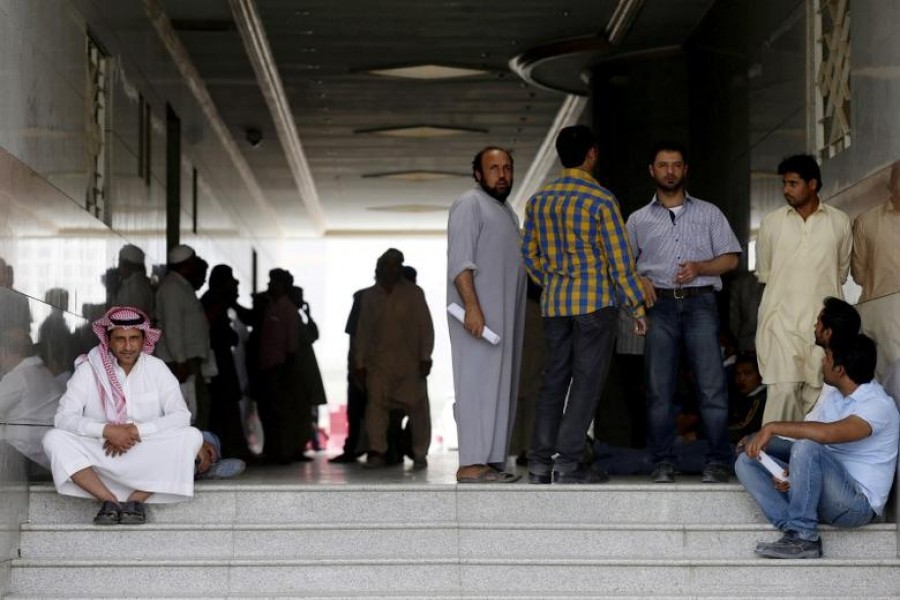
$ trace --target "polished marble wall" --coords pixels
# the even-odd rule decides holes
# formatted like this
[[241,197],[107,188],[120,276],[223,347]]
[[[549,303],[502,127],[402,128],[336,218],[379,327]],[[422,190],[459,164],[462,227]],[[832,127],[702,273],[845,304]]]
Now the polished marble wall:
[[[242,282],[244,301],[251,290],[251,253],[259,243],[229,208],[246,192],[190,93],[147,22],[133,19],[135,31],[121,29],[114,19],[116,11],[130,10],[142,15],[141,3],[111,3],[99,0],[0,0],[0,160],[0,448],[0,594],[10,558],[16,554],[18,527],[27,510],[27,480],[41,472],[40,436],[50,423],[75,356],[95,343],[86,325],[107,301],[107,285],[120,248],[128,242],[145,250],[148,272],[156,272],[166,259],[166,108],[169,104],[182,120],[180,241],[190,244],[211,264],[228,263]],[[96,217],[85,209],[92,168],[91,150],[98,142],[87,125],[90,121],[87,33],[109,54],[108,110],[105,122],[106,212]],[[258,250],[261,273],[273,266],[264,250]]]

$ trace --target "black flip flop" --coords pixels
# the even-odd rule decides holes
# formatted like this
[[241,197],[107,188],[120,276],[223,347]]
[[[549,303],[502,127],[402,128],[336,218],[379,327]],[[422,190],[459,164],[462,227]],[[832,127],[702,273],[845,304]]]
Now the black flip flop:
[[112,525],[119,524],[120,522],[122,507],[118,503],[111,501],[104,501],[102,504],[100,509],[92,522],[97,525]]
[[134,501],[130,501],[123,503],[120,515],[119,523],[125,525],[131,525],[144,524],[146,521],[146,514],[144,505],[142,502]]

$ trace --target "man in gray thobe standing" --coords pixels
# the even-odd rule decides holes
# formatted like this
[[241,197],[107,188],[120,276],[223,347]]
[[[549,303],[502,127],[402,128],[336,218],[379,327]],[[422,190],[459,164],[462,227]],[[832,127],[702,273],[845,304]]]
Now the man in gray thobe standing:
[[[506,483],[518,480],[518,476],[505,471],[509,440],[514,420],[522,347],[526,293],[526,276],[520,252],[520,236],[518,220],[512,208],[505,203],[513,183],[513,161],[508,151],[489,146],[478,153],[473,162],[473,175],[479,187],[466,192],[451,206],[448,225],[448,303],[455,303],[465,309],[464,324],[451,319],[449,323],[456,402],[454,407],[458,433],[460,467],[457,472],[457,481],[461,483]],[[481,337],[486,326],[500,336],[500,344],[492,345]]]

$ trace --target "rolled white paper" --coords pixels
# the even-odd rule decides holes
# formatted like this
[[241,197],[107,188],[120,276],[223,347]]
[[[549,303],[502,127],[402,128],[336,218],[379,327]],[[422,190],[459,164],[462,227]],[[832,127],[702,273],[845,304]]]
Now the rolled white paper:
[[[464,324],[465,316],[465,311],[462,307],[455,303],[451,303],[447,308],[448,313],[459,321],[459,322]],[[482,338],[493,345],[498,345],[501,339],[502,338],[485,325],[482,334]]]
[[764,451],[760,451],[758,457],[759,462],[772,474],[775,479],[784,482],[788,482],[789,478],[782,467],[776,462],[766,453]]

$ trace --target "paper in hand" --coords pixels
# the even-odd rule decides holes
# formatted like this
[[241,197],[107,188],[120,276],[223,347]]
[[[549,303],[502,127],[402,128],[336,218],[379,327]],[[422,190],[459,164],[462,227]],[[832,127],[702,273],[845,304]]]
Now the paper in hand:
[[759,462],[772,474],[775,479],[785,483],[789,482],[789,476],[781,466],[766,453],[764,451],[760,451],[758,457]]
[[[455,303],[451,303],[447,308],[448,313],[459,321],[459,322],[464,324],[465,318],[465,311],[462,307]],[[501,339],[502,338],[485,325],[482,334],[482,338],[493,345],[498,345]]]

